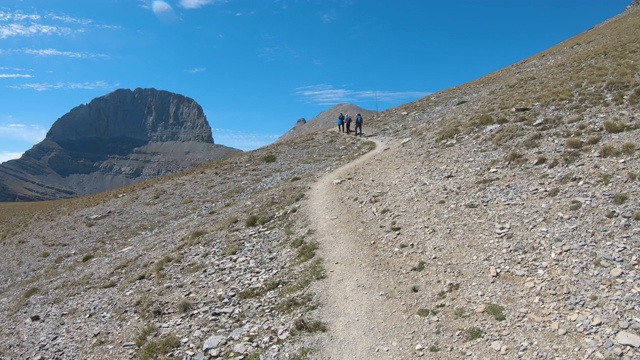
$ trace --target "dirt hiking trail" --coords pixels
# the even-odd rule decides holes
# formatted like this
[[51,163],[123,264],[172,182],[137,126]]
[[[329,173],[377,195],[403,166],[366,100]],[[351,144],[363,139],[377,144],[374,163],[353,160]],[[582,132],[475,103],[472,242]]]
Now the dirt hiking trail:
[[310,213],[316,227],[316,232],[320,245],[319,254],[323,259],[328,279],[320,281],[319,288],[320,299],[323,305],[320,311],[323,320],[328,326],[328,339],[319,352],[312,355],[316,359],[369,359],[373,358],[394,359],[401,357],[394,353],[393,345],[385,334],[390,326],[395,323],[391,306],[374,271],[379,271],[380,264],[367,245],[369,241],[364,234],[363,228],[367,224],[362,224],[357,214],[349,213],[344,205],[346,194],[343,189],[337,182],[347,181],[349,172],[358,167],[368,166],[387,146],[383,140],[369,138],[377,144],[374,150],[326,175],[313,185],[310,191]]

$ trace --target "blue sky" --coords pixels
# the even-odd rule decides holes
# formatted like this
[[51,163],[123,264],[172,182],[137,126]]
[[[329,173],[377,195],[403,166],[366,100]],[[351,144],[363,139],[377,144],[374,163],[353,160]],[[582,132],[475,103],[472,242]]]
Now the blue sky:
[[584,31],[623,11],[632,0],[275,0],[12,0],[0,2],[0,162],[16,157],[44,138],[52,123],[73,108],[119,88],[152,87],[179,93],[194,99],[202,106],[211,125],[216,143],[248,150],[269,144],[291,128],[300,117],[310,119],[335,104],[348,102],[373,110],[384,110],[478,78],[533,55]]

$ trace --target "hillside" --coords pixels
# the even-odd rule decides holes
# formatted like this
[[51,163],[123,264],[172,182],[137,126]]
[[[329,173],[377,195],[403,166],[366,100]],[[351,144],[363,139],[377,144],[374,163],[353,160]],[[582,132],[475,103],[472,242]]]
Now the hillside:
[[[300,118],[293,128],[278,139],[278,141],[285,141],[316,131],[337,127],[337,123],[336,121],[340,113],[345,115],[350,114],[355,121],[355,115],[359,113],[367,120],[376,113],[373,111],[367,110],[352,104],[338,104],[325,111],[322,112],[312,119],[308,121]],[[355,124],[352,125],[352,130],[355,130]]]
[[54,202],[0,205],[0,323],[0,358],[154,358],[161,355],[190,359],[240,358],[249,359],[419,359],[640,359],[640,123],[640,9],[634,8],[549,50],[480,79],[373,116],[364,126],[369,138],[349,137],[332,129],[314,132],[199,168],[103,194]]

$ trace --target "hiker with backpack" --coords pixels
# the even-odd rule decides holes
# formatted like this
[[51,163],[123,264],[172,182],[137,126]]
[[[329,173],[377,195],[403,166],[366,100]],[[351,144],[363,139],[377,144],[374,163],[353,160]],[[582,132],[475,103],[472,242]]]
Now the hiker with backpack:
[[340,112],[338,119],[337,118],[338,130],[340,132],[344,132],[344,124],[345,116],[341,113]]
[[353,135],[357,136],[358,134],[358,128],[360,132],[359,133],[361,137],[363,133],[362,132],[363,119],[360,113],[358,113],[356,117],[355,124],[355,134]]
[[346,133],[349,134],[350,134],[351,130],[351,124],[352,120],[351,116],[347,115],[346,118]]

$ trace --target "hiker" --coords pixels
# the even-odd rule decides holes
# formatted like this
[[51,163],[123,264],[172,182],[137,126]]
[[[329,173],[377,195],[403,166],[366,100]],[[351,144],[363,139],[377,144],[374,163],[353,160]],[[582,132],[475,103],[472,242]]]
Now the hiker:
[[344,132],[344,124],[345,116],[341,113],[340,112],[338,119],[337,118],[338,130],[340,132]]
[[352,120],[351,116],[347,115],[346,120],[346,133],[349,134],[350,134],[351,130],[351,124]]
[[358,134],[358,128],[360,131],[359,133],[361,137],[363,133],[362,132],[363,119],[360,113],[358,113],[356,117],[355,124],[355,134],[353,135],[357,136]]

